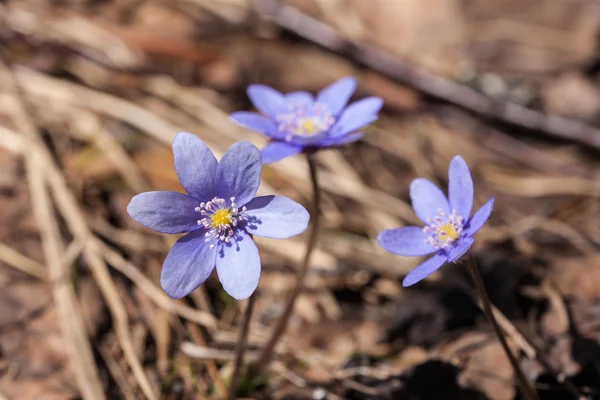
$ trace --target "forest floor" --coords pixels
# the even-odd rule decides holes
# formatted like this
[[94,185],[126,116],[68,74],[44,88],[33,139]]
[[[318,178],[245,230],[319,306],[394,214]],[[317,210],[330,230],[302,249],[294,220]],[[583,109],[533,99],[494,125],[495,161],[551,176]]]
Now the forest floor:
[[[419,285],[403,289],[400,281],[420,260],[387,254],[374,240],[381,230],[418,222],[411,208],[407,187],[416,176],[446,185],[448,162],[460,153],[473,171],[476,208],[494,194],[495,208],[487,225],[477,234],[473,252],[495,306],[506,316],[503,325],[521,366],[543,400],[600,399],[600,3],[592,0],[173,0],[5,0],[0,7],[0,399],[175,399],[220,398],[225,396],[245,301],[237,302],[224,293],[215,275],[184,300],[172,300],[162,291],[158,280],[163,260],[177,237],[159,235],[140,226],[127,215],[126,206],[134,194],[150,190],[182,190],[174,171],[170,145],[177,131],[196,133],[219,156],[235,141],[248,140],[262,147],[266,138],[236,126],[227,118],[230,112],[252,109],[245,92],[249,83],[264,83],[282,91],[307,90],[314,93],[343,76],[356,76],[359,84],[355,98],[376,94],[386,101],[380,117],[359,143],[318,154],[320,183],[324,196],[322,230],[307,282],[264,382],[241,380],[241,398],[310,399],[520,400],[514,374],[486,317],[479,308],[465,261],[448,265]],[[246,357],[251,360],[261,350],[293,284],[307,234],[284,241],[258,240],[263,268]],[[290,197],[309,207],[311,191],[305,159],[298,155],[263,168],[261,191]]]

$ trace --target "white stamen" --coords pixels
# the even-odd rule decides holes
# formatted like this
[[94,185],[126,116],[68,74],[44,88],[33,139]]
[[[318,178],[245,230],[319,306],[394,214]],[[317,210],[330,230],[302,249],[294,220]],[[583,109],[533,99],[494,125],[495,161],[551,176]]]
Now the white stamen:
[[437,249],[442,249],[446,248],[456,241],[460,236],[463,230],[463,219],[456,210],[452,210],[450,216],[441,209],[438,209],[438,215],[433,218],[427,218],[428,225],[423,228],[423,232],[429,235],[424,241]]
[[[197,221],[198,225],[203,226],[207,231],[205,234],[205,242],[208,243],[212,241],[229,243],[235,232],[234,228],[238,227],[240,221],[246,220],[246,216],[242,213],[246,211],[245,205],[240,211],[235,202],[235,197],[229,198],[229,208],[225,199],[215,197],[210,201],[200,203],[199,207],[195,207],[195,211],[206,217]],[[214,225],[213,215],[223,210],[227,210],[227,219],[223,220],[217,217],[219,222]],[[212,242],[208,248],[212,249],[216,248],[216,243]]]
[[334,125],[336,121],[334,117],[325,104],[317,103],[310,108],[305,104],[298,104],[291,107],[290,112],[275,116],[278,123],[278,131],[286,133],[285,138],[286,142],[292,140],[294,136],[299,136],[304,137],[313,135],[326,131]]

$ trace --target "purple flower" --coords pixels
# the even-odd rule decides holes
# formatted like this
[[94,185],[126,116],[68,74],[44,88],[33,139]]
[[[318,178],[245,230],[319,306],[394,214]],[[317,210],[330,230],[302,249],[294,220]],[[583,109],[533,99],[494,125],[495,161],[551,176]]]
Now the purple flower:
[[449,200],[445,195],[435,184],[428,180],[420,178],[413,180],[410,186],[410,195],[413,207],[418,218],[425,224],[424,228],[410,226],[382,231],[378,236],[377,240],[384,249],[392,253],[404,256],[421,256],[435,253],[432,257],[419,265],[406,276],[402,283],[404,287],[410,286],[422,280],[438,269],[446,262],[453,262],[463,255],[471,246],[474,242],[473,235],[482,227],[489,217],[493,207],[494,197],[490,198],[480,209],[470,217],[474,198],[473,183],[469,169],[463,158],[456,155],[449,164]]
[[265,134],[273,140],[262,150],[263,164],[274,162],[307,149],[314,149],[337,146],[358,140],[364,135],[355,131],[377,120],[377,114],[384,103],[380,97],[369,97],[346,106],[356,87],[356,78],[346,77],[320,91],[315,99],[310,93],[301,91],[283,94],[270,87],[256,84],[248,87],[248,95],[254,105],[262,113],[244,112],[235,112],[230,116],[233,121],[245,127]]
[[134,196],[127,208],[129,215],[136,221],[149,228],[162,233],[188,233],[176,242],[164,261],[160,279],[162,288],[171,298],[182,298],[191,292],[207,279],[216,265],[217,274],[226,292],[238,300],[249,297],[257,287],[261,269],[259,254],[251,235],[277,239],[288,238],[302,233],[308,225],[309,214],[303,206],[283,196],[264,196],[254,198],[259,186],[262,166],[260,151],[251,143],[239,142],[232,145],[218,162],[208,147],[197,136],[183,132],[176,135],[173,144],[175,170],[182,185],[188,194],[164,191],[147,192]]

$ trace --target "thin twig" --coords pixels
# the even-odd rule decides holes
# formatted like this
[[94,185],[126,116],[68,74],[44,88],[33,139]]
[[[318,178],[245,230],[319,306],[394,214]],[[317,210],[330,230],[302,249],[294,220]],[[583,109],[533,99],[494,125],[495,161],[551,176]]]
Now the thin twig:
[[20,271],[43,281],[48,280],[48,273],[44,266],[20,253],[6,245],[0,242],[0,261]]
[[[52,288],[54,300],[61,319],[67,353],[73,362],[75,377],[82,396],[87,399],[105,399],[92,351],[73,287],[71,282],[60,278],[67,276],[68,266],[62,262],[61,257],[63,246],[57,221],[54,215],[51,201],[46,188],[46,181],[44,175],[47,166],[44,158],[40,156],[38,148],[29,148],[26,154],[27,175],[29,182],[35,215],[40,227],[42,242],[50,277],[53,282]],[[22,101],[11,71],[6,65],[0,62],[0,85],[12,98],[11,113],[17,126],[22,132],[26,138],[26,142],[34,142],[38,136],[37,128],[30,118]]]
[[131,386],[127,384],[126,376],[121,366],[115,359],[110,350],[104,345],[99,345],[97,349],[108,370],[121,392],[125,400],[135,400],[135,394]]
[[[575,399],[581,399],[580,391],[567,377],[561,382],[559,378],[560,372],[555,369],[547,359],[543,352],[538,348],[536,348],[498,308],[491,304],[492,311],[495,318],[502,331],[520,348],[529,359],[536,360],[552,375],[565,386],[565,390],[571,393]],[[473,295],[474,299],[480,309],[482,309],[485,313],[483,301],[474,294]],[[538,383],[535,387],[539,387]]]
[[236,399],[236,394],[240,372],[241,372],[242,368],[244,354],[247,346],[249,328],[251,317],[257,296],[255,293],[250,296],[244,315],[242,324],[239,335],[239,339],[236,348],[234,366],[228,390],[228,398],[232,400]]
[[[65,179],[39,135],[36,129],[30,124],[22,124],[24,132],[28,137],[32,150],[43,164],[43,171],[54,196],[56,205],[76,239],[82,240],[85,244],[83,255],[83,259],[90,268],[98,284],[110,310],[119,342],[136,379],[145,395],[148,399],[153,400],[157,398],[141,363],[136,354],[129,328],[128,315],[107,266],[101,256],[101,251],[92,239],[93,235],[87,224],[83,213],[69,189]],[[19,101],[18,93],[12,73],[8,68],[2,67],[5,84],[15,93],[15,101]],[[26,115],[22,104],[18,109],[20,115],[25,115],[20,119],[25,120]]]
[[315,156],[314,152],[308,152],[306,156],[310,171],[313,194],[312,224],[308,239],[305,255],[301,266],[298,271],[296,283],[289,297],[285,308],[281,316],[278,320],[272,334],[262,352],[256,367],[256,373],[259,374],[266,366],[270,361],[276,345],[285,331],[289,319],[292,313],[295,302],[304,285],[304,281],[308,271],[310,263],[311,255],[316,246],[319,228],[321,201],[321,195],[318,182],[318,177]]
[[[235,357],[235,354],[233,350],[229,350],[217,348],[213,348],[187,341],[182,343],[180,347],[182,353],[191,358],[202,360],[212,360],[222,362],[234,361]],[[258,358],[258,352],[253,350],[248,350],[244,353],[247,360],[256,361]],[[235,341],[236,345],[239,342]]]
[[47,164],[47,171],[48,179],[56,201],[57,208],[63,216],[73,234],[86,242],[83,254],[83,259],[90,268],[102,292],[112,316],[116,334],[125,356],[140,387],[147,398],[152,400],[156,399],[152,385],[146,374],[134,348],[132,336],[129,327],[128,316],[123,302],[102,255],[102,249],[98,246],[96,241],[92,240],[93,235],[86,223],[83,213],[69,189],[57,166],[49,160]]
[[277,0],[256,0],[258,13],[266,19],[274,21],[277,25],[329,50],[348,57],[356,62],[361,63],[378,72],[428,95],[458,106],[489,119],[493,119],[533,131],[542,132],[551,136],[580,143],[600,150],[600,129],[575,120],[555,115],[550,115],[513,103],[497,101],[469,87],[418,68],[400,60],[393,55],[375,46],[364,43],[354,43],[346,39],[335,29],[315,18]]
[[482,301],[485,312],[491,321],[496,334],[513,368],[519,382],[525,398],[528,400],[539,400],[537,395],[530,385],[511,350],[509,347],[505,337],[496,319],[492,310],[491,302],[487,293],[479,270],[470,252],[468,253],[469,265],[473,278]]
[[[220,375],[214,360],[210,359],[211,360],[206,360],[206,368],[209,377],[212,381],[214,386],[214,390],[219,397],[225,398],[227,391],[227,389]],[[194,341],[196,345],[206,346],[206,342],[199,327],[187,321],[186,326],[190,336]],[[185,353],[184,343],[181,347],[181,350]]]
[[95,239],[96,244],[100,250],[105,261],[127,277],[159,307],[171,313],[174,313],[184,318],[201,325],[211,331],[216,330],[216,322],[214,317],[209,313],[189,307],[170,298],[139,270],[118,253],[99,240]]

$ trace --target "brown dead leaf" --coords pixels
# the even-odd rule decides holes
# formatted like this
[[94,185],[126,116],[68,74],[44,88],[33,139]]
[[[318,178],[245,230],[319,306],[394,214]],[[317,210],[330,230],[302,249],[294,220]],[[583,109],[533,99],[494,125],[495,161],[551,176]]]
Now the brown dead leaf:
[[[514,372],[508,359],[500,343],[495,340],[482,342],[482,345],[472,349],[467,356],[467,360],[464,370],[460,376],[459,381],[463,386],[476,388],[485,394],[488,398],[496,400],[510,400],[514,399],[515,393],[515,387],[513,383]],[[483,338],[486,334],[476,333],[468,333],[463,336],[471,341],[471,337]]]
[[302,352],[319,350],[320,359],[323,363],[318,367],[328,369],[338,367],[346,361],[355,353],[380,354],[381,350],[379,342],[382,337],[381,325],[368,321],[338,321],[324,320],[318,324],[305,326],[294,332],[290,332],[288,339],[289,346],[296,351]]
[[548,338],[555,338],[567,333],[569,328],[569,320],[566,306],[560,295],[555,289],[553,284],[547,278],[546,282],[542,283],[542,291],[548,299],[548,307],[546,311],[542,316],[540,320],[541,329]]
[[545,87],[542,91],[542,98],[547,112],[575,118],[589,120],[595,117],[600,111],[600,91],[594,84],[579,73],[568,73],[556,79],[552,79]]
[[135,8],[135,15],[133,19],[133,27],[147,32],[151,32],[162,37],[176,39],[180,41],[189,40],[193,38],[195,31],[195,23],[191,15],[187,14],[167,5],[155,2],[142,2],[139,7]]
[[2,349],[3,357],[7,364],[7,374],[15,373],[12,379],[3,380],[0,390],[9,398],[24,400],[59,400],[76,397],[79,395],[74,377],[69,365],[60,325],[60,319],[54,307],[50,307],[40,316],[29,323],[24,329],[15,331],[5,332],[0,336],[0,345]]
[[417,366],[427,361],[430,357],[428,352],[423,348],[419,346],[409,346],[402,351],[398,356],[390,360],[389,364],[396,369],[397,373],[398,372],[408,371]]
[[51,300],[51,293],[48,287],[45,283],[25,281],[26,282],[6,282],[7,286],[0,290],[0,327],[7,327],[11,325],[27,324],[28,321],[33,318],[43,310]]
[[518,0],[495,1],[481,0],[465,2],[464,14],[470,43],[467,45],[475,63],[482,68],[504,69],[524,73],[545,73],[558,71],[570,66],[584,63],[595,56],[596,37],[600,21],[600,11],[595,0],[532,0],[525,2]]
[[562,296],[583,301],[596,301],[600,300],[600,254],[597,254],[584,257],[555,259],[550,272],[550,276]]

